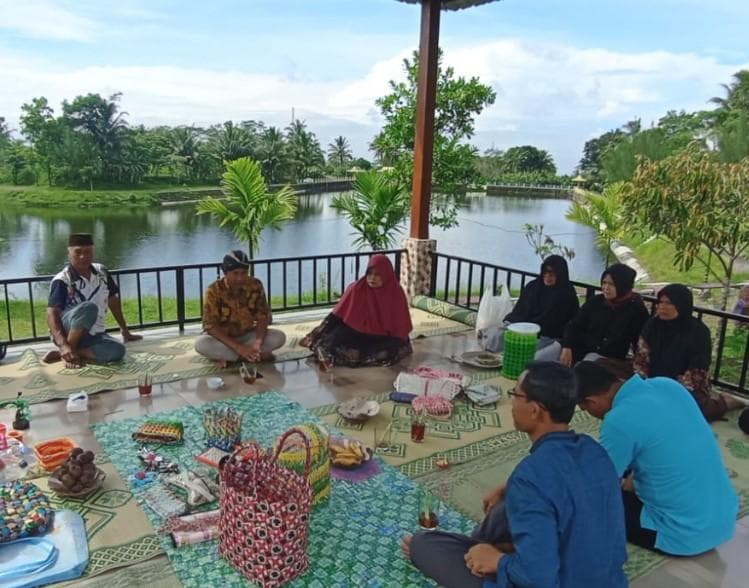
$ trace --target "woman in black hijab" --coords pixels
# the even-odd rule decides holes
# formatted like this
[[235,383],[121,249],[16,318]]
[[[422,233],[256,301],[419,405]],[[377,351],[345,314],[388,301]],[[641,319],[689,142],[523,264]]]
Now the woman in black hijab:
[[540,271],[541,276],[531,281],[524,287],[514,308],[504,319],[504,325],[487,333],[487,349],[494,351],[502,351],[504,342],[504,332],[509,324],[519,322],[531,322],[540,325],[541,329],[537,348],[536,359],[557,360],[561,349],[560,341],[565,324],[577,314],[579,307],[577,294],[569,279],[569,273],[566,260],[558,255],[552,255],[543,260]]
[[708,422],[721,419],[728,410],[742,406],[741,402],[729,395],[722,394],[717,397],[712,396],[708,370],[711,362],[711,339],[708,327],[698,319],[692,316],[693,306],[692,292],[682,284],[671,284],[658,291],[655,315],[649,319],[642,330],[634,363],[635,371],[643,378],[662,376],[677,380],[691,392]]
[[619,370],[629,351],[636,345],[640,331],[648,316],[648,312],[640,296],[632,290],[637,272],[625,264],[615,263],[606,269],[601,276],[602,293],[590,298],[582,307],[579,313],[564,329],[560,362],[569,366],[582,360],[596,361],[601,359],[616,360],[609,363],[611,368],[616,368],[617,373],[626,376],[627,371],[631,372],[631,367]]

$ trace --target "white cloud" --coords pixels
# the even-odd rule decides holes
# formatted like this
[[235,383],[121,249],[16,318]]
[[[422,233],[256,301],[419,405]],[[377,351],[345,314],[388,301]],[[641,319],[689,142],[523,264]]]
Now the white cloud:
[[27,36],[48,40],[77,41],[91,41],[95,35],[97,27],[95,22],[83,16],[77,15],[67,8],[61,2],[54,0],[0,0],[0,28],[12,30]]
[[[478,76],[497,90],[497,101],[478,118],[475,141],[482,149],[493,145],[502,149],[518,143],[533,143],[552,152],[561,171],[570,171],[579,157],[583,144],[596,130],[616,127],[633,118],[642,116],[644,125],[665,114],[666,110],[707,108],[707,98],[721,92],[719,84],[727,81],[743,64],[721,64],[714,58],[695,54],[663,52],[624,53],[600,49],[582,49],[567,45],[508,39],[471,46],[446,47],[445,60],[459,75]],[[327,81],[292,78],[286,75],[164,66],[93,67],[70,68],[4,51],[0,45],[0,68],[7,83],[0,97],[0,112],[14,124],[22,103],[43,94],[56,106],[64,99],[88,92],[123,93],[122,108],[130,113],[130,123],[159,124],[211,124],[226,120],[259,119],[282,127],[288,124],[293,106],[325,145],[337,134],[348,134],[356,153],[362,156],[381,122],[373,101],[388,91],[388,80],[403,77],[402,59],[410,54],[410,49],[394,50],[394,55],[373,64],[364,78]]]

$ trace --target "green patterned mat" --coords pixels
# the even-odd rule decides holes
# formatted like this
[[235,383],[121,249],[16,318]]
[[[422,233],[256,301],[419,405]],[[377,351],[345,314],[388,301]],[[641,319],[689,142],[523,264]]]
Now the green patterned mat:
[[[491,451],[483,451],[481,457],[445,470],[435,470],[414,479],[427,488],[442,500],[476,521],[482,518],[481,498],[500,483],[507,479],[518,462],[528,454],[530,444],[525,434],[514,432],[497,436],[481,442],[491,447]],[[730,421],[714,423],[713,427],[720,445],[724,462],[740,498],[740,518],[749,513],[749,438],[740,431],[737,425],[738,411],[729,414]],[[650,572],[669,559],[628,543],[628,561],[625,568],[628,577],[631,581]],[[578,433],[585,433],[597,438],[600,428],[600,421],[579,410],[574,416],[572,426]]]
[[[323,588],[338,586],[429,586],[425,578],[400,555],[399,546],[401,535],[415,531],[423,490],[393,467],[383,465],[383,473],[358,485],[334,480],[330,499],[315,509],[311,521],[308,552],[312,569],[289,585]],[[96,437],[122,475],[126,476],[137,466],[136,445],[129,436],[145,418],[161,417],[180,420],[184,423],[186,442],[181,446],[160,448],[160,452],[188,467],[195,463],[194,456],[203,449],[202,408],[185,407],[147,417],[93,425]],[[244,411],[243,437],[256,439],[269,447],[280,434],[291,426],[305,422],[321,422],[316,417],[281,394],[268,393],[257,396],[231,399],[214,404],[231,405]],[[165,535],[160,541],[180,581],[187,587],[242,586],[248,585],[217,553],[217,542],[212,542],[176,549]],[[441,525],[457,532],[469,532],[474,525],[470,519],[443,504],[437,509]],[[159,528],[162,522],[156,514],[144,507],[154,527]],[[141,490],[132,488],[134,495],[139,498]]]

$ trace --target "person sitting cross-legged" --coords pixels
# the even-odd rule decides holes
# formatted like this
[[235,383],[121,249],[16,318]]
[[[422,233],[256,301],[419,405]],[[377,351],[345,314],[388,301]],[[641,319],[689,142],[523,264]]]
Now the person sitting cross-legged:
[[738,500],[725,468],[715,436],[688,390],[675,380],[663,377],[643,379],[637,374],[622,382],[600,364],[586,361],[574,367],[580,407],[601,420],[600,443],[609,455],[622,482],[622,499],[625,507],[627,537],[630,542],[648,549],[678,556],[693,556],[712,549],[733,537],[738,507]]
[[204,334],[196,339],[195,350],[200,354],[215,361],[219,367],[224,368],[228,363],[243,360],[254,362],[274,360],[273,351],[283,346],[287,337],[281,330],[267,328],[271,321],[271,312],[262,283],[254,277],[249,276],[250,259],[242,250],[233,250],[223,257],[222,268],[225,276],[217,280],[209,286],[205,294],[203,308],[203,324]]
[[507,327],[516,322],[529,322],[538,324],[541,328],[535,355],[535,360],[558,360],[561,350],[561,340],[566,323],[575,317],[579,309],[579,303],[575,289],[569,279],[569,272],[566,260],[558,255],[551,255],[542,261],[540,277],[533,280],[524,287],[514,308],[504,319],[503,325],[488,329],[485,335],[487,339],[486,349],[493,352],[500,352],[504,350],[504,337]]
[[390,260],[384,254],[374,254],[369,261],[365,275],[347,287],[343,295],[331,312],[321,323],[300,341],[300,345],[311,349],[317,357],[339,366],[356,367],[393,365],[412,353],[412,348],[409,337],[412,327],[407,299]]
[[56,348],[48,352],[42,360],[46,363],[53,363],[62,360],[68,368],[80,368],[84,360],[99,363],[119,361],[125,356],[125,345],[106,333],[105,318],[108,307],[119,326],[123,342],[137,341],[143,337],[129,331],[122,311],[118,288],[105,266],[93,262],[94,244],[91,234],[71,234],[68,240],[68,264],[52,279],[47,310],[47,321],[51,336]]
[[709,371],[712,349],[710,331],[702,321],[692,316],[693,298],[689,288],[681,284],[670,284],[658,291],[655,315],[647,321],[641,333],[634,359],[634,370],[644,378],[662,376],[677,380],[690,391],[708,422],[722,419],[727,411],[743,407],[744,403],[728,394],[712,395]]
[[532,443],[530,454],[519,463],[506,483],[484,499],[485,520],[470,536],[438,531],[421,532],[403,538],[401,548],[405,556],[426,575],[447,588],[528,586],[534,588],[623,587],[628,584],[622,567],[626,560],[624,518],[618,479],[611,461],[602,447],[589,436],[577,434],[568,427],[577,403],[573,371],[557,362],[534,361],[528,364],[511,394],[513,419],[516,429],[527,433]]

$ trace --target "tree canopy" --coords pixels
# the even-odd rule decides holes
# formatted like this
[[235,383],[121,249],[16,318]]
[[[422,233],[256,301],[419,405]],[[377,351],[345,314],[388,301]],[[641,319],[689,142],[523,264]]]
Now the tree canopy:
[[[473,136],[475,129],[475,118],[489,105],[494,103],[496,94],[490,86],[481,83],[478,78],[456,77],[453,67],[442,68],[442,52],[440,51],[438,61],[438,75],[435,116],[433,171],[433,183],[449,192],[456,187],[468,184],[473,181],[477,149],[466,142]],[[414,52],[411,59],[404,59],[405,80],[390,81],[391,92],[375,101],[385,121],[382,131],[374,137],[370,146],[384,165],[395,167],[400,178],[406,185],[410,185],[413,166],[413,154],[415,138],[416,104],[419,59],[418,52]]]

